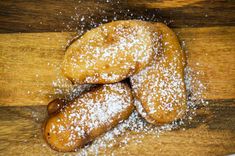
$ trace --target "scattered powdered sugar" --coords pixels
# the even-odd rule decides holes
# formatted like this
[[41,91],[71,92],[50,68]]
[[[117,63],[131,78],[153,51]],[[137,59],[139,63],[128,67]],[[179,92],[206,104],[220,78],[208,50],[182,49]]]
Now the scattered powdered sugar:
[[[188,66],[186,66],[185,71],[185,81],[187,93],[187,104],[188,108],[192,111],[189,113],[194,114],[195,114],[195,109],[196,111],[197,106],[202,105],[206,106],[209,103],[203,99],[203,93],[206,89],[205,83],[204,85],[198,78],[199,75],[203,74],[202,72],[200,73],[196,72],[191,68]],[[190,116],[187,117],[191,118]]]
[[110,127],[114,127],[116,122],[114,121],[119,121],[128,117],[127,115],[131,113],[132,109],[132,101],[131,92],[125,84],[121,83],[114,84],[109,84],[103,85],[90,92],[83,94],[79,97],[69,103],[60,113],[53,117],[57,120],[54,122],[48,122],[47,126],[49,129],[48,138],[54,135],[56,136],[65,135],[69,133],[69,138],[63,139],[64,146],[77,145],[77,140],[85,138],[85,139],[89,139],[88,135],[89,136],[95,136],[107,131]]
[[[84,148],[77,151],[75,155],[89,155],[89,153],[96,155],[115,146],[116,147],[122,147],[129,143],[133,139],[137,144],[141,144],[143,138],[146,134],[150,134],[154,137],[161,137],[161,133],[179,128],[180,126],[184,124],[184,120],[192,120],[195,115],[196,106],[199,104],[207,104],[202,98],[202,92],[206,89],[204,85],[197,78],[193,71],[190,67],[185,67],[185,79],[187,91],[187,97],[188,113],[186,119],[175,122],[161,126],[155,126],[147,122],[140,116],[140,112],[134,111],[128,119],[118,125],[118,126],[99,137],[90,145],[88,145]],[[138,132],[133,135],[127,135],[133,132]]]
[[180,48],[176,42],[178,42],[169,30],[165,30],[165,26],[160,25],[156,28],[163,33],[159,36],[159,49],[157,49],[156,54],[158,54],[154,61],[146,68],[141,71],[135,75],[131,76],[130,78],[133,91],[137,99],[140,100],[144,108],[148,115],[156,120],[156,121],[165,123],[182,117],[186,103],[186,93],[184,79],[184,62],[183,55]]
[[132,21],[118,21],[111,23],[106,24],[99,27],[91,30],[85,33],[84,35],[74,42],[71,45],[66,52],[64,61],[62,65],[65,75],[75,80],[80,83],[99,83],[103,81],[107,83],[116,82],[121,80],[134,73],[138,70],[143,69],[152,59],[154,55],[152,36],[151,30],[145,22],[141,21],[134,20]]
[[[130,142],[134,140],[136,144],[141,144],[143,138],[146,134],[150,134],[154,137],[161,137],[161,133],[175,129],[179,127],[184,124],[184,120],[182,120],[161,126],[155,126],[147,122],[141,117],[137,111],[134,111],[127,120],[121,123],[111,130],[102,135],[94,140],[91,144],[87,145],[83,148],[76,150],[78,151],[70,155],[89,155],[91,152],[93,155],[97,155],[113,147],[123,147]],[[202,98],[202,93],[205,89],[205,86],[197,79],[197,75],[188,65],[185,69],[185,80],[187,92],[188,115],[186,116],[186,120],[191,120],[195,114],[197,104],[205,104]],[[119,110],[119,107],[113,106],[112,104],[112,108],[110,107],[111,112],[115,111],[116,109]],[[80,85],[77,85],[77,95],[82,92],[79,88]],[[53,82],[58,84],[56,85],[60,87],[60,80],[56,81]],[[105,121],[105,116],[101,121]],[[78,128],[74,127],[77,130],[81,130]],[[133,135],[129,135],[130,132]],[[115,103],[114,101],[110,103]],[[94,109],[99,109],[98,107]],[[76,91],[76,86],[75,89]]]
[[[89,155],[91,152],[93,155],[97,155],[101,152],[111,148],[114,146],[117,147],[122,147],[129,143],[131,140],[135,140],[136,144],[140,144],[142,139],[146,134],[150,134],[154,137],[159,137],[163,132],[178,128],[181,125],[185,122],[182,120],[161,126],[155,126],[148,123],[141,117],[137,111],[134,111],[127,120],[124,121],[111,130],[94,140],[92,144],[88,145],[83,148],[76,150],[78,151],[70,155]],[[195,115],[195,111],[197,104],[203,104],[205,103],[202,98],[202,94],[206,87],[197,78],[197,72],[193,71],[193,69],[187,66],[185,69],[185,81],[187,93],[187,97],[188,113],[187,119],[191,119]],[[97,122],[94,118],[99,118],[101,122],[106,122],[108,117],[104,112],[109,112],[106,114],[112,115],[116,112],[121,110],[120,102],[123,102],[122,99],[118,99],[114,93],[104,98],[109,101],[109,106],[104,108],[97,105],[93,105],[93,102],[90,98],[83,102],[88,104],[83,107],[89,107],[90,111],[94,112],[90,117],[92,121],[89,126],[92,127],[97,126]],[[51,84],[55,89],[54,91],[57,97],[65,98],[69,101],[80,95],[81,93],[95,86],[93,85],[73,85],[66,79],[59,74],[56,80]],[[106,17],[101,17],[104,19],[100,22],[96,22],[95,15],[80,15],[79,13],[71,17],[72,22],[78,22],[79,28],[76,30],[79,30],[79,36],[85,32],[88,24],[91,27],[98,27],[101,23],[111,21]],[[158,21],[154,13],[151,17],[146,17],[140,16],[136,17],[135,12],[127,11],[127,13],[113,11],[114,18],[110,20],[115,20],[124,19],[134,19],[132,18],[154,21]],[[81,135],[84,135],[82,128],[77,126],[68,127],[76,131],[80,131]],[[111,79],[116,78],[114,73],[111,78],[107,74],[103,74],[102,77]],[[77,117],[77,113],[71,113],[69,118],[73,118]],[[67,30],[72,30],[72,29],[69,23],[64,23],[69,25],[67,25]],[[81,120],[84,120],[88,117],[84,116],[80,116]],[[131,133],[136,131],[136,135],[128,135],[128,133]],[[109,53],[105,53],[103,57],[105,59]],[[138,53],[136,53],[135,60],[138,60]],[[60,130],[63,131],[66,127],[60,127]],[[110,48],[111,50],[115,52],[116,48]],[[82,122],[75,119],[74,118],[74,122]],[[102,9],[99,9],[99,13],[103,11]],[[117,16],[117,14],[121,14],[123,16]],[[120,40],[124,43],[127,41]],[[159,85],[165,85],[163,84],[159,83]],[[72,140],[74,136],[71,135]],[[45,147],[45,144],[42,145]],[[85,114],[86,112],[82,113]]]
[[[71,155],[88,155],[91,153],[97,155],[101,152],[103,152],[114,147],[122,147],[134,140],[136,144],[140,144],[142,139],[146,134],[150,134],[154,137],[160,137],[161,133],[175,129],[179,127],[184,124],[184,120],[180,120],[172,123],[161,126],[155,126],[145,121],[139,114],[141,112],[134,111],[128,119],[121,123],[111,130],[97,138],[90,144],[85,146],[84,148],[79,149]],[[187,97],[188,115],[186,116],[186,120],[191,120],[195,114],[197,104],[205,103],[202,98],[202,93],[205,89],[205,86],[197,78],[197,74],[202,74],[194,71],[191,67],[186,66],[185,71],[185,81],[187,92]],[[89,128],[97,126],[101,122],[105,123],[108,119],[108,115],[112,115],[115,112],[119,111],[123,109],[118,103],[123,100],[118,98],[113,94],[108,95],[110,96],[105,97],[108,101],[110,107],[99,107],[99,105],[93,105],[93,101],[88,98],[82,102],[88,104],[84,107],[89,107],[93,113],[90,117],[91,123],[89,124]],[[83,91],[93,87],[95,85],[76,85],[74,86],[70,84],[59,75],[57,80],[53,81],[53,86],[57,88],[55,93],[60,95],[67,94],[66,98],[71,99],[80,95]],[[70,128],[80,132],[80,135],[85,135],[84,131],[81,127],[75,126]],[[71,113],[71,118],[76,118],[79,116],[77,114]],[[87,116],[82,116],[80,122],[86,120]],[[60,127],[60,130],[63,131],[66,127]],[[71,141],[76,137],[71,135]],[[98,117],[100,120],[98,123],[96,120]],[[63,89],[65,88],[70,88],[67,90]],[[74,119],[74,121],[78,122],[78,120]],[[83,114],[87,114],[84,111]],[[130,132],[133,135],[129,135]],[[74,94],[69,94],[72,92]],[[108,111],[108,113],[103,113]],[[62,88],[61,90],[58,88]]]
[[160,126],[154,126],[148,123],[142,118],[141,118],[137,112],[138,111],[134,111],[130,116],[128,119],[121,123],[113,129],[109,131],[95,140],[92,144],[87,146],[82,149],[79,149],[76,154],[77,155],[89,155],[89,153],[91,153],[95,155],[97,155],[104,150],[110,148],[114,147],[112,146],[118,147],[122,147],[129,143],[131,140],[135,140],[135,144],[139,144],[143,141],[140,140],[147,134],[151,134],[154,137],[159,137],[162,132],[171,130],[177,128],[182,122]]

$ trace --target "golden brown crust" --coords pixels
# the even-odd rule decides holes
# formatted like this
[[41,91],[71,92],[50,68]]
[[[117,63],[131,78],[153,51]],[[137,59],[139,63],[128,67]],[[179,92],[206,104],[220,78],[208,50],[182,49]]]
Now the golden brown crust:
[[65,56],[62,66],[62,73],[71,80],[77,83],[82,84],[86,83],[97,84],[113,83],[118,82],[138,72],[143,69],[152,61],[154,56],[153,43],[153,39],[151,30],[151,26],[148,22],[133,20],[129,20],[125,21],[117,21],[105,24],[91,30],[86,33],[81,37],[70,45],[67,50]]
[[91,91],[83,94],[71,102],[70,102],[64,107],[56,114],[51,115],[46,121],[44,125],[43,132],[44,137],[47,142],[52,148],[56,150],[65,152],[70,151],[74,151],[78,148],[83,146],[97,137],[115,126],[120,122],[128,118],[133,110],[133,99],[130,88],[126,84],[122,83],[111,84],[103,85],[91,90]]
[[[85,83],[100,84],[117,82],[130,76],[131,83],[135,98],[135,105],[139,113],[150,123],[157,125],[171,122],[183,117],[186,110],[186,91],[184,81],[184,74],[185,56],[173,31],[163,24],[138,21],[122,21],[112,22],[91,30],[85,34],[70,46],[67,50],[62,68],[63,74],[73,81],[81,84]],[[46,121],[43,127],[43,134],[45,139],[52,148],[59,151],[74,151],[93,140],[98,136],[112,128],[122,121],[128,118],[133,109],[133,99],[130,88],[124,83],[113,83],[99,86],[81,94],[81,95],[66,105],[61,100],[55,100],[48,104],[48,109],[49,117]]]
[[156,121],[149,116],[144,109],[140,101],[136,98],[134,100],[134,105],[137,111],[147,122],[152,124],[156,124]]
[[154,124],[160,124],[169,123],[182,117],[186,110],[186,92],[184,80],[184,74],[185,56],[180,46],[177,38],[174,32],[169,28],[165,25],[160,23],[154,23],[154,29],[161,32],[160,39],[161,44],[158,49],[158,55],[155,59],[150,66],[146,67],[146,68],[130,78],[132,86],[136,99],[140,101],[144,111],[148,115],[144,118],[151,123],[155,120]]
[[48,115],[52,115],[57,113],[65,104],[63,100],[59,99],[56,99],[52,101],[47,105],[47,109]]

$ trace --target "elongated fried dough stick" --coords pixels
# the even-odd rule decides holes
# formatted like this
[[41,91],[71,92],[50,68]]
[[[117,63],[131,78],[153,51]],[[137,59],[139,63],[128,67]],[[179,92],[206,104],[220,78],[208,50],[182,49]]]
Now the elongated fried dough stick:
[[177,38],[174,32],[169,28],[165,25],[160,23],[155,23],[154,28],[156,31],[160,31],[160,43],[157,57],[155,59],[150,66],[146,67],[146,68],[130,78],[134,94],[136,97],[135,106],[136,104],[138,110],[147,121],[154,124],[160,124],[169,123],[182,117],[186,110],[186,92],[184,80],[184,76],[185,56],[181,48]]
[[64,106],[60,111],[51,108],[54,104],[63,103],[56,100],[50,103],[50,116],[46,121],[44,125],[43,132],[44,137],[47,142],[53,149],[64,152],[69,151],[75,151],[76,149],[81,147],[93,140],[98,136],[104,133],[114,127],[119,123],[128,118],[134,108],[133,102],[133,98],[130,89],[128,85],[124,83],[117,83],[111,84],[103,85],[88,92],[83,94],[77,98],[73,101]]

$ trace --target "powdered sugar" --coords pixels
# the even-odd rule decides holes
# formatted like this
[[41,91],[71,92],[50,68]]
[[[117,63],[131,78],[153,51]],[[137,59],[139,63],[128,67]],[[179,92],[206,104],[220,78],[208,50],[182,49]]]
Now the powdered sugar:
[[[118,125],[113,129],[102,135],[92,142],[92,144],[88,145],[83,148],[76,150],[78,151],[70,155],[89,155],[91,152],[93,155],[97,155],[101,152],[103,152],[111,148],[116,147],[122,147],[129,143],[131,140],[135,140],[136,144],[141,144],[141,140],[146,134],[150,134],[154,137],[161,137],[161,133],[177,128],[181,125],[185,123],[182,120],[161,126],[154,126],[148,123],[135,111],[134,111],[128,119]],[[197,79],[197,75],[192,73],[198,73],[193,71],[190,67],[185,67],[185,80],[187,89],[188,101],[187,99],[188,111],[187,120],[191,120],[195,114],[196,105],[200,103],[200,104],[204,102],[202,99],[202,93],[205,88],[203,84]],[[76,131],[80,131],[82,134],[82,130],[78,128],[75,128]],[[134,135],[129,135],[127,134],[135,132],[137,133]],[[58,83],[59,81],[55,81]]]
[[70,45],[66,52],[64,61],[62,66],[64,74],[68,77],[81,84],[86,83],[96,83],[100,84],[107,83],[112,83],[120,81],[135,73],[139,70],[145,68],[147,64],[151,61],[154,55],[152,35],[152,32],[149,25],[146,22],[133,20],[134,21],[118,21],[106,24],[99,27],[91,30],[87,32],[81,37],[76,41]]
[[[88,145],[84,148],[78,149],[75,155],[87,155],[90,153],[95,154],[99,154],[100,151],[105,150],[114,146],[122,147],[126,144],[131,140],[136,139],[136,144],[141,143],[141,138],[145,136],[145,134],[150,134],[158,137],[162,132],[174,129],[178,127],[183,124],[183,119],[176,122],[162,126],[154,126],[148,123],[141,117],[139,115],[135,110],[130,117],[122,123],[121,123],[116,127],[103,135],[99,137],[90,145]],[[197,81],[196,75],[191,74],[194,73],[192,69],[186,66],[185,71],[185,79],[187,91],[187,99],[188,99],[187,103],[189,115],[188,114],[187,118],[191,119],[194,113],[192,113],[195,108],[196,103],[203,102],[201,95],[205,88],[203,84],[198,80]],[[97,107],[92,105],[93,101],[90,100],[86,101],[82,101],[88,103],[89,108],[94,114],[90,117],[92,122],[89,124],[89,128],[97,126],[97,122],[94,118],[100,118],[100,122],[106,122],[108,117],[107,115],[102,115],[108,108],[100,108],[98,105]],[[117,103],[121,99],[113,100],[115,95],[111,95],[112,98],[106,97],[105,98],[110,101],[110,106],[108,109],[109,115],[112,115],[115,111],[120,111],[121,107],[111,104]],[[179,76],[174,72],[163,71],[166,77],[170,74],[174,75],[169,79],[172,79],[172,83],[170,87],[176,88],[176,92],[179,85],[177,78]],[[81,127],[76,126],[74,127],[68,127],[73,130],[78,131],[83,135],[85,134]],[[169,88],[166,83],[162,82],[156,82],[155,87],[158,85],[165,88]],[[81,85],[78,85],[76,93],[80,94],[83,89],[80,89]],[[139,135],[130,135],[132,136],[126,135],[131,132],[137,132]],[[85,120],[88,117],[82,116],[80,122]],[[161,96],[166,96],[167,98],[165,91],[161,92]],[[107,78],[110,77],[106,74],[101,76]],[[177,69],[173,69],[174,66],[171,65],[172,69],[169,71],[174,71]],[[71,114],[70,118],[73,118],[78,114],[74,115]],[[140,76],[137,80],[144,81]],[[169,105],[167,105],[167,109],[170,109],[172,107]],[[60,130],[63,131],[65,127],[60,127]],[[108,54],[106,53],[103,58],[108,57]],[[75,96],[68,97],[73,99]],[[174,98],[174,93],[171,98],[175,99]],[[90,78],[90,82],[94,79]],[[168,91],[170,92],[173,90],[169,89]],[[85,110],[82,114],[86,114]],[[71,140],[75,137],[71,136]],[[56,81],[55,84],[60,82]],[[169,45],[166,42],[165,45]],[[153,77],[149,77],[150,80]],[[149,93],[143,93],[146,95]],[[121,135],[121,140],[119,139]]]
[[[47,136],[46,135],[47,140],[51,145],[52,147],[56,147],[62,142],[63,146],[70,148],[75,146],[75,148],[81,146],[89,141],[93,140],[96,136],[101,134],[113,127],[121,121],[127,118],[129,114],[131,114],[133,107],[132,102],[132,98],[131,93],[128,87],[122,83],[117,83],[115,84],[109,84],[101,86],[89,92],[85,93],[81,95],[77,98],[67,104],[59,113],[52,117],[48,119],[44,132]],[[54,137],[53,141],[49,140]],[[61,136],[67,136],[65,137],[59,137]]]
[[[99,137],[90,144],[81,149],[77,149],[77,151],[71,155],[89,155],[91,153],[97,155],[101,152],[103,152],[108,149],[112,148],[113,146],[118,147],[122,147],[129,143],[131,140],[135,140],[136,144],[140,144],[142,139],[146,134],[150,134],[154,137],[159,137],[163,133],[170,130],[174,129],[178,127],[184,123],[182,119],[176,122],[162,126],[154,126],[148,123],[135,111],[134,111],[130,117],[124,122],[119,124],[118,126]],[[192,119],[195,114],[194,110],[196,109],[196,104],[204,102],[201,97],[202,93],[205,88],[203,84],[197,79],[197,75],[193,74],[194,73],[192,69],[186,66],[185,71],[185,79],[188,97],[187,103],[188,107],[187,112],[188,110],[188,115],[186,116],[188,120]],[[101,116],[102,112],[107,110],[96,107],[93,111],[99,110],[93,116],[93,122],[88,126],[91,127],[97,126],[97,122],[94,119]],[[113,114],[110,112],[114,112],[120,110],[120,108],[110,104],[110,109],[109,114]],[[73,127],[75,131],[79,131],[81,135],[85,134],[83,128],[77,126]],[[75,88],[73,92],[78,93],[77,95],[82,92],[79,88],[82,86],[78,85],[77,90],[77,92]],[[101,122],[105,122],[108,116],[103,116],[105,117],[101,117]],[[132,135],[127,134],[135,132],[138,134]],[[60,130],[63,131],[65,127],[60,127]],[[109,103],[116,103],[112,99]],[[60,81],[56,81],[55,83],[60,83]],[[71,140],[75,137],[71,136]],[[67,97],[72,98],[76,96]],[[91,100],[87,102],[92,102]],[[74,116],[72,114],[71,118]]]

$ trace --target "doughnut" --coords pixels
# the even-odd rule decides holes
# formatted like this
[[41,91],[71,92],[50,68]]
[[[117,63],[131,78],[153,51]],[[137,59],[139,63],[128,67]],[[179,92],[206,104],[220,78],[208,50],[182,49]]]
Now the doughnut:
[[137,73],[146,67],[153,59],[155,54],[153,45],[154,41],[153,33],[151,31],[151,25],[147,22],[135,20],[127,20],[125,21],[116,21],[105,24],[91,30],[87,32],[82,36],[70,45],[66,51],[64,59],[61,68],[63,75],[69,79],[73,82],[79,84],[102,84],[113,83],[118,82],[132,75]]
[[186,103],[186,90],[184,81],[184,77],[185,55],[182,50],[180,46],[179,42],[174,32],[169,28],[165,25],[161,23],[153,23],[154,31],[160,32],[158,45],[156,49],[156,55],[154,59],[151,64],[142,70],[138,73],[130,77],[130,81],[135,99],[134,103],[139,113],[149,122],[156,125],[159,125],[172,122],[183,117],[186,111],[187,106]]
[[[65,152],[75,151],[79,148],[94,140],[97,137],[114,127],[121,122],[127,119],[134,109],[132,93],[128,85],[122,82],[117,83],[101,85],[97,87],[92,89],[88,92],[83,93],[78,97],[68,103],[63,105],[63,102],[59,101],[58,99],[51,102],[48,110],[50,110],[48,119],[45,122],[43,126],[43,135],[47,143],[55,150]],[[54,109],[51,107],[55,106]]]

